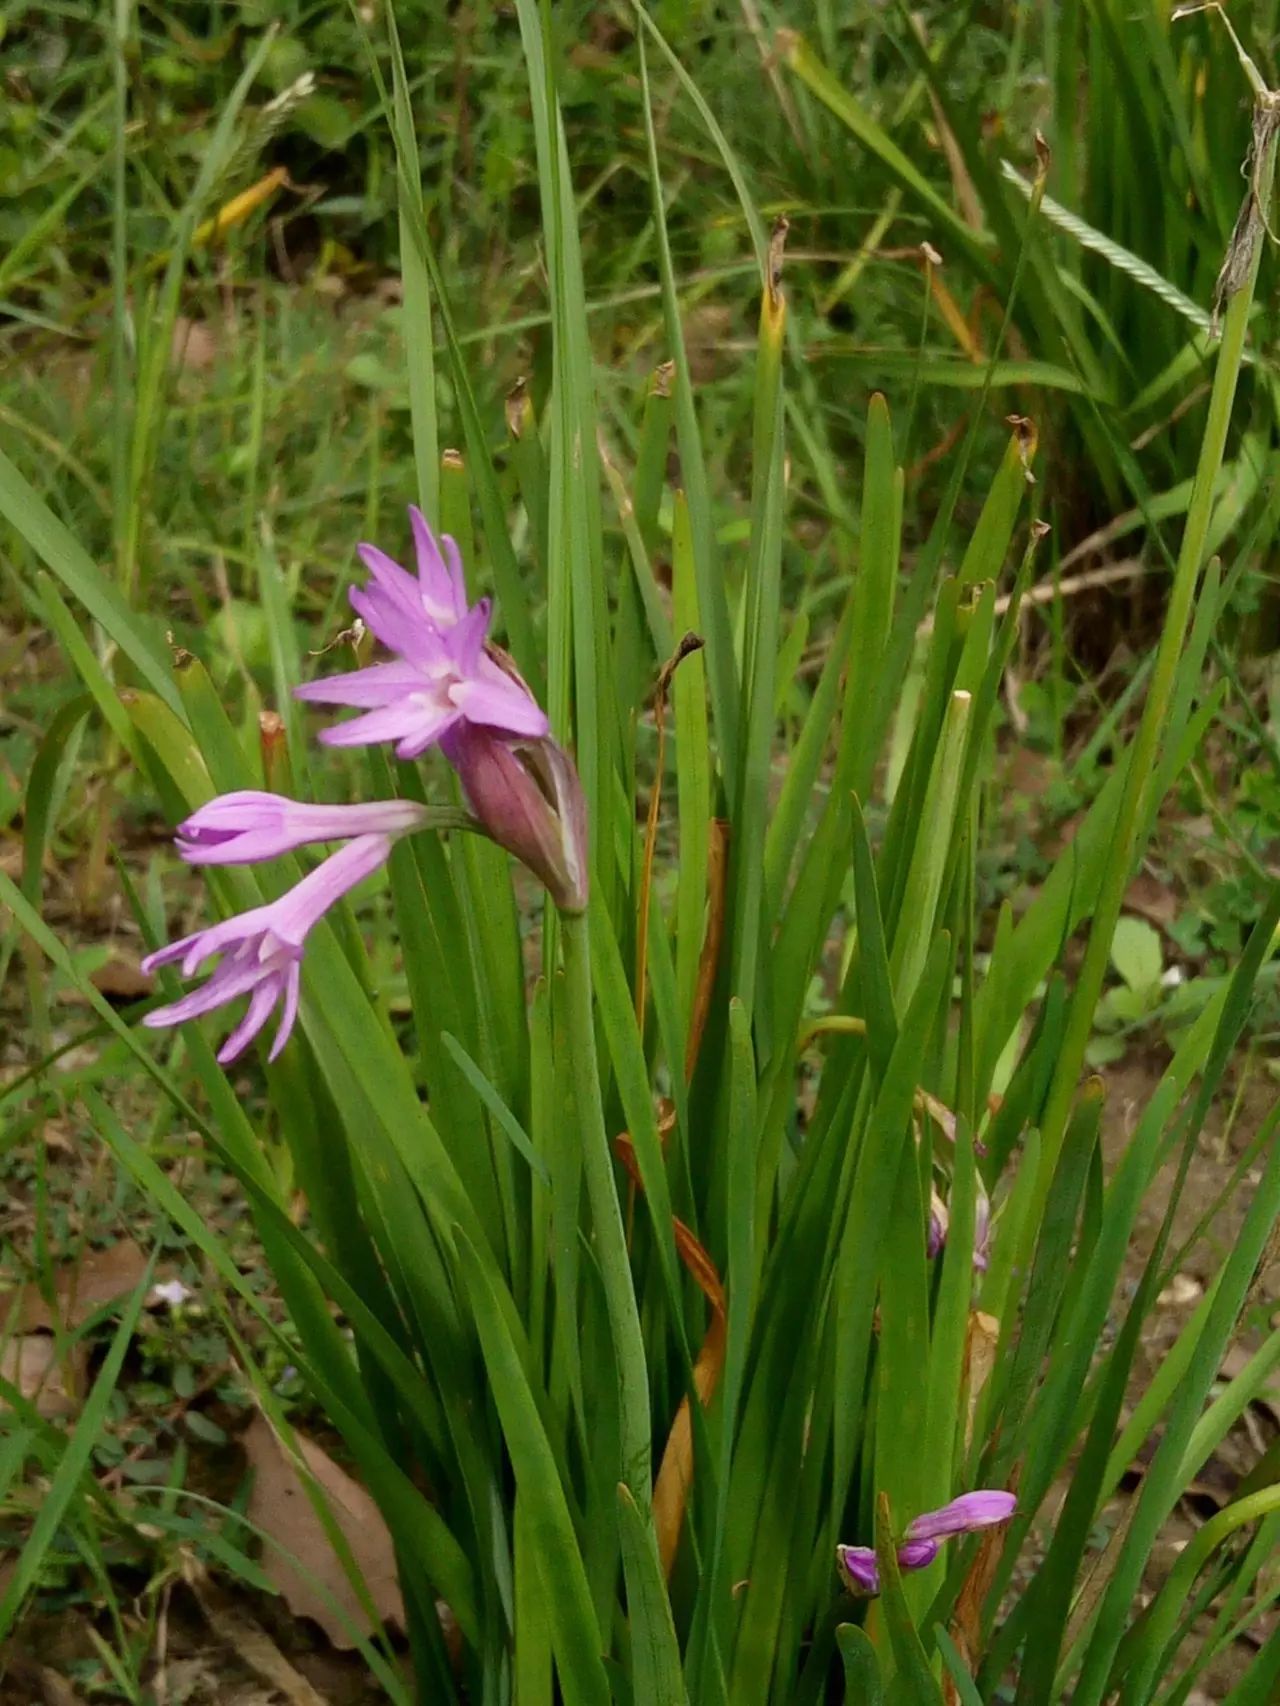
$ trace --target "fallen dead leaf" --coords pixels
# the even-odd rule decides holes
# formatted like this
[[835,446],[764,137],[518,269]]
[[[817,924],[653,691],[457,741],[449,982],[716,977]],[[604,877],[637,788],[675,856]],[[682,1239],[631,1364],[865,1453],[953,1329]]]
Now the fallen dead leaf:
[[80,1406],[87,1355],[85,1348],[77,1344],[58,1357],[54,1336],[44,1333],[10,1337],[0,1348],[0,1375],[34,1405],[38,1414],[47,1418],[67,1416],[76,1412]]
[[90,981],[103,996],[125,999],[137,998],[154,992],[154,982],[141,972],[138,957],[113,953],[112,957],[92,975]]
[[0,1328],[21,1334],[40,1329],[75,1328],[100,1307],[134,1291],[146,1272],[147,1258],[134,1240],[124,1239],[104,1249],[87,1251],[81,1260],[59,1269],[54,1280],[54,1309],[32,1282],[0,1294]]
[[7,1653],[6,1677],[15,1687],[20,1685],[26,1690],[36,1690],[31,1696],[33,1706],[39,1701],[45,1706],[82,1706],[82,1696],[78,1694],[66,1678],[50,1667],[23,1653]]
[[1170,885],[1161,882],[1147,871],[1141,871],[1126,890],[1123,904],[1126,911],[1138,914],[1162,929],[1166,929],[1176,920],[1179,910],[1179,898]]
[[208,322],[180,315],[174,321],[171,353],[173,366],[197,372],[206,371],[214,365],[218,352],[218,340]]
[[240,1662],[266,1683],[291,1706],[327,1706],[325,1699],[285,1656],[262,1627],[209,1579],[207,1573],[193,1560],[187,1560],[184,1575],[211,1629]]
[[[318,1516],[296,1464],[264,1416],[258,1414],[240,1441],[255,1475],[246,1514],[275,1544],[266,1549],[261,1564],[295,1615],[309,1617],[319,1624],[334,1647],[348,1650],[356,1644],[350,1629],[367,1630],[368,1618]],[[295,1430],[293,1438],[308,1472],[313,1477],[364,1578],[369,1596],[382,1622],[404,1626],[404,1608],[396,1574],[394,1550],[389,1531],[371,1496],[314,1442]],[[293,1567],[292,1558],[305,1562],[308,1578]],[[312,1580],[328,1591],[323,1596]]]

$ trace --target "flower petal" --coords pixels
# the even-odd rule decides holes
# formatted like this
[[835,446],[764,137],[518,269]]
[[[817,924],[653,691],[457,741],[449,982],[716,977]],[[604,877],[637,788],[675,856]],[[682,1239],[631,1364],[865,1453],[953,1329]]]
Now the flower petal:
[[245,1015],[220,1048],[216,1058],[221,1065],[229,1064],[246,1049],[266,1023],[281,994],[281,977],[276,974],[267,977],[255,988]]
[[318,679],[294,688],[294,697],[305,702],[367,708],[396,704],[410,694],[422,691],[427,684],[421,672],[415,665],[403,661],[373,665],[343,674]]
[[299,964],[295,963],[288,967],[284,975],[284,996],[282,1016],[268,1056],[269,1063],[274,1062],[289,1039],[298,1013],[301,973]]
[[388,599],[410,619],[420,619],[422,614],[418,585],[411,574],[378,546],[368,543],[359,543],[357,547],[357,554],[370,572],[376,585],[385,593]]
[[879,1580],[876,1554],[872,1548],[847,1545],[838,1545],[836,1549],[838,1567],[848,1587],[854,1594],[875,1596],[879,1593]]
[[907,1540],[898,1548],[897,1559],[900,1568],[904,1570],[918,1570],[926,1568],[934,1562],[940,1552],[940,1544],[938,1540],[921,1539],[917,1540]]
[[484,597],[459,619],[448,637],[448,649],[450,657],[459,675],[470,678],[477,673],[483,645],[488,629],[491,612],[491,601]]
[[351,720],[323,729],[318,737],[323,745],[340,747],[364,745],[387,741],[397,741],[413,737],[422,729],[424,722],[432,721],[435,715],[430,710],[403,700],[367,712]]
[[259,950],[259,958],[267,958],[268,938],[292,951],[292,958],[300,958],[304,940],[308,932],[331,907],[352,888],[385,863],[391,849],[391,840],[387,835],[371,834],[350,840],[263,911],[271,914]]
[[156,968],[180,960],[187,952],[205,933],[202,929],[163,946],[144,957],[139,964],[140,971],[145,975],[151,975]]
[[455,542],[446,535],[438,543],[419,507],[410,504],[409,515],[415,546],[418,569],[417,595],[427,616],[441,628],[454,625],[466,612],[466,596],[459,553]]
[[978,1490],[959,1496],[940,1509],[917,1516],[908,1526],[905,1537],[909,1540],[941,1539],[970,1532],[1007,1521],[1017,1507],[1014,1493],[1001,1490]]
[[243,995],[261,981],[264,975],[262,967],[253,960],[236,958],[224,961],[204,984],[167,1006],[155,1009],[144,1016],[143,1023],[147,1028],[164,1028],[199,1017]]
[[547,716],[525,690],[513,682],[473,679],[458,682],[450,688],[449,695],[453,705],[471,721],[517,737],[539,739],[547,734],[549,726]]

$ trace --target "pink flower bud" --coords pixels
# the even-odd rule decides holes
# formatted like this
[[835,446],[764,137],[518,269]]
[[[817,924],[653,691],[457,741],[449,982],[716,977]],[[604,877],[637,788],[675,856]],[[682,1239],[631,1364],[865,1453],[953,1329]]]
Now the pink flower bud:
[[483,727],[468,721],[456,725],[442,743],[447,757],[457,770],[469,804],[483,832],[525,864],[544,884],[559,910],[577,914],[586,909],[588,894],[586,810],[579,779],[571,757],[551,739],[511,742],[498,738]]

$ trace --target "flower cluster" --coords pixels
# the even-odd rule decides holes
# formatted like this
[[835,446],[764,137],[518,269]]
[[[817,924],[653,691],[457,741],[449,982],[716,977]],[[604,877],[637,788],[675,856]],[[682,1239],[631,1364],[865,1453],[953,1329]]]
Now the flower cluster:
[[[410,760],[437,744],[457,771],[477,828],[513,853],[541,879],[562,912],[581,912],[587,903],[586,828],[581,788],[571,759],[549,736],[547,718],[505,654],[487,640],[491,610],[487,599],[468,607],[460,557],[451,538],[436,540],[420,511],[409,508],[419,570],[415,577],[372,544],[358,547],[371,579],[348,594],[355,612],[393,659],[298,687],[295,696],[304,701],[355,708],[361,715],[323,730],[320,740],[331,747],[393,742],[398,758]],[[208,981],[176,1002],[149,1012],[143,1023],[156,1028],[178,1024],[248,995],[248,1009],[218,1053],[223,1064],[233,1059],[258,1035],[279,1003],[283,1012],[268,1058],[275,1059],[292,1031],[297,1011],[305,936],[336,901],[385,862],[397,837],[427,827],[431,813],[415,802],[397,799],[340,806],[310,805],[252,789],[216,797],[177,827],[177,850],[189,864],[242,864],[268,860],[316,843],[345,843],[279,899],[169,944],[141,962],[144,971],[176,961],[188,977],[215,955],[220,960]]]
[[[897,1563],[903,1571],[924,1569],[934,1562],[944,1540],[1003,1523],[1012,1516],[1016,1506],[1014,1494],[999,1490],[978,1490],[958,1497],[939,1509],[919,1516],[911,1521],[897,1549]],[[849,1590],[861,1596],[875,1596],[880,1590],[878,1563],[873,1547],[837,1545],[837,1565]]]

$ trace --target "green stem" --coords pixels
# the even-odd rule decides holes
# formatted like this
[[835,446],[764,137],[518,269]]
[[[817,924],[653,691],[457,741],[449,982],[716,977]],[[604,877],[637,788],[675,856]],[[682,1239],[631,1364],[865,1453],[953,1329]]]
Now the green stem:
[[[1226,307],[1210,405],[1167,612],[1140,725],[1128,761],[1116,828],[1077,985],[1043,1119],[1041,1159],[1032,1209],[1033,1224],[1041,1218],[1064,1138],[1109,960],[1112,940],[1137,854],[1141,824],[1149,820],[1144,796],[1156,771],[1158,749],[1170,706],[1178,664],[1204,560],[1215,482],[1221,468],[1263,244],[1259,233],[1242,283]],[[1250,183],[1265,220],[1271,203],[1276,163],[1276,134],[1271,131]]]
[[595,1042],[588,917],[584,914],[561,914],[570,1060],[574,1100],[580,1128],[584,1171],[620,1386],[622,1477],[641,1511],[647,1515],[651,1505],[651,1439],[647,1367],[620,1203],[604,1117]]

